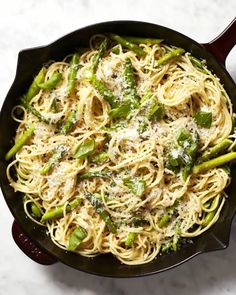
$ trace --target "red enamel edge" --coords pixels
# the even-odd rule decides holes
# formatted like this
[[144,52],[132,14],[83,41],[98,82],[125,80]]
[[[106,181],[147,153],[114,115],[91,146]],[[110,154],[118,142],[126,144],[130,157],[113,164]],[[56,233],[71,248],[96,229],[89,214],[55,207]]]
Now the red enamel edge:
[[218,61],[224,65],[227,57],[232,48],[235,46],[236,42],[236,18],[234,18],[234,19],[226,29],[218,36],[213,40],[208,43],[202,44],[205,48],[215,56]]
[[12,227],[12,235],[15,242],[20,249],[30,258],[34,261],[40,264],[45,265],[50,265],[56,263],[57,261],[56,259],[44,252],[37,246],[32,242],[32,240],[27,237],[23,232],[21,228],[18,223],[14,220]]

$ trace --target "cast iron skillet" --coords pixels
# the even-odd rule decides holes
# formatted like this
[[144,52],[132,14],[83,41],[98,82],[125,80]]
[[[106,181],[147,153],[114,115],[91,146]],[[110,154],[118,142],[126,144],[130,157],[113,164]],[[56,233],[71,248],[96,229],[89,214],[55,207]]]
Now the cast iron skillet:
[[120,21],[100,23],[80,29],[65,36],[47,46],[24,50],[19,53],[16,76],[4,102],[0,116],[0,181],[3,194],[8,205],[15,219],[12,230],[14,240],[24,253],[37,262],[46,265],[59,261],[81,271],[103,276],[118,277],[136,277],[160,272],[169,269],[186,261],[200,253],[215,250],[223,249],[228,246],[231,223],[236,210],[236,167],[232,167],[232,176],[233,180],[227,190],[229,197],[218,221],[210,230],[194,240],[193,244],[185,247],[174,253],[162,255],[150,263],[137,266],[128,266],[121,263],[111,255],[101,255],[92,259],[64,251],[53,244],[43,228],[33,223],[24,214],[22,198],[9,186],[5,171],[8,163],[4,160],[4,155],[11,145],[15,132],[16,126],[10,115],[12,107],[17,103],[17,99],[26,91],[32,81],[32,77],[36,74],[44,63],[51,59],[60,60],[80,47],[87,47],[89,39],[94,34],[109,32],[117,33],[122,35],[145,36],[165,39],[165,42],[183,48],[197,57],[206,59],[208,67],[220,78],[234,105],[234,111],[236,111],[236,86],[224,66],[227,55],[236,42],[236,18],[230,25],[218,38],[209,43],[202,45],[187,37],[173,30],[155,24],[133,21]]

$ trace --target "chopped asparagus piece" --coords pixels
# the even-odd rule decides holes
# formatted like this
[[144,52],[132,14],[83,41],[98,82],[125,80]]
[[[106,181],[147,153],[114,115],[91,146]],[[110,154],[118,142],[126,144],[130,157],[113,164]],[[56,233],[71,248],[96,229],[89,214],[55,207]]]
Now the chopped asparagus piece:
[[75,251],[81,243],[87,236],[87,232],[83,227],[79,226],[77,226],[74,230],[69,237],[69,242],[67,248],[70,251]]
[[25,100],[29,103],[34,96],[40,91],[40,87],[39,89],[38,84],[43,82],[46,74],[46,69],[47,68],[43,67],[34,79],[27,92],[25,95]]
[[140,57],[145,56],[146,54],[144,50],[140,47],[137,45],[130,42],[123,38],[118,35],[114,34],[109,34],[109,37],[114,41],[115,41],[120,44],[124,47],[134,52]]
[[155,62],[155,67],[160,67],[158,66],[164,65],[171,60],[181,55],[185,52],[185,50],[181,48],[177,48],[165,54],[159,59]]
[[92,194],[88,192],[86,194],[85,192],[85,197],[91,204],[94,208],[95,210],[100,216],[104,221],[105,222],[107,227],[111,233],[115,234],[116,232],[116,227],[112,220],[111,219],[108,213],[108,212],[105,211],[104,206],[102,202],[102,201],[97,198]]
[[45,175],[50,172],[53,168],[59,161],[62,157],[63,158],[66,153],[67,149],[66,147],[62,146],[58,146],[58,148],[57,148],[53,151],[53,155],[49,158],[48,162],[44,165],[41,171],[41,175]]
[[135,243],[134,242],[137,237],[137,233],[135,232],[129,232],[127,239],[125,243],[125,246],[128,247],[133,247],[131,246]]
[[[46,212],[44,214],[41,219],[41,222],[44,222],[63,217],[64,209],[64,207],[66,206],[62,205],[49,210]],[[79,206],[80,206],[81,202],[81,198],[77,198],[67,204],[65,210],[66,213],[68,213],[70,212]]]
[[13,147],[9,150],[5,156],[5,160],[7,160],[7,161],[15,155],[27,142],[32,136],[35,130],[35,126],[33,125],[32,125],[21,135],[15,143]]
[[197,125],[201,127],[209,129],[211,127],[212,121],[212,113],[210,112],[206,112],[200,111],[194,114],[194,119]]
[[70,95],[74,90],[76,81],[76,77],[79,66],[79,56],[78,54],[74,54],[70,63],[70,70],[68,78],[67,93],[67,95]]
[[195,165],[192,170],[193,174],[198,174],[206,171],[210,169],[218,167],[226,164],[236,159],[236,152],[231,152],[224,155],[222,155],[218,157],[202,163],[198,165]]
[[51,89],[55,88],[57,84],[61,81],[62,77],[62,74],[58,72],[55,72],[47,81],[40,83],[37,84],[39,88],[44,89],[44,90]]
[[219,155],[220,154],[226,151],[229,146],[232,145],[233,141],[229,139],[225,139],[223,140],[208,150],[205,151],[202,155],[199,160],[200,162],[204,162]]

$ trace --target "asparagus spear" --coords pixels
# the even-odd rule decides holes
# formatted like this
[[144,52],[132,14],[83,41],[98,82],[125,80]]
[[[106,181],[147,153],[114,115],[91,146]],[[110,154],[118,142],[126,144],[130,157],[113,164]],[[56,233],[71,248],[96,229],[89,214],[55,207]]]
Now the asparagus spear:
[[155,62],[155,67],[158,67],[165,64],[172,59],[177,57],[185,52],[185,50],[181,48],[177,48],[169,52],[164,55],[159,59]]
[[75,251],[81,243],[87,236],[87,232],[83,227],[79,226],[77,226],[74,230],[69,237],[69,240],[67,248],[70,251]]
[[129,36],[122,36],[122,38],[123,38],[129,42],[135,44],[143,44],[152,45],[161,43],[163,40],[164,39],[148,38],[139,37]]
[[40,83],[37,84],[39,88],[46,90],[46,89],[50,89],[55,88],[56,85],[60,82],[62,78],[62,74],[59,72],[55,72],[47,81]]
[[139,197],[141,197],[143,194],[145,189],[145,185],[146,185],[144,180],[136,179],[138,178],[132,179],[129,177],[123,179],[123,183],[133,192],[133,194]]
[[197,152],[198,151],[199,141],[199,137],[197,133],[193,134],[193,135],[187,130],[183,128],[180,128],[177,134],[177,141],[178,145],[175,145],[170,151],[168,155],[168,165],[172,170],[176,170],[176,168],[182,168],[182,174],[183,180],[186,180],[188,176],[195,161]]
[[60,133],[65,135],[68,134],[72,127],[76,122],[77,110],[72,110],[68,117],[62,126],[61,125]]
[[109,37],[114,41],[115,41],[120,44],[124,47],[127,48],[132,51],[136,53],[139,57],[145,56],[146,54],[144,50],[140,47],[137,45],[130,42],[123,38],[118,35],[114,34],[109,34]]
[[212,121],[212,113],[210,112],[206,112],[200,111],[194,114],[194,119],[197,125],[208,129],[211,127]]
[[131,103],[129,100],[127,100],[123,102],[116,108],[111,109],[108,113],[110,117],[118,119],[116,118],[126,118],[128,114],[129,114],[132,108]]
[[175,211],[177,206],[178,206],[179,202],[177,199],[174,204],[172,204],[174,205],[168,208],[166,213],[164,214],[159,222],[159,227],[162,228],[166,226],[169,222]]
[[123,92],[125,100],[127,100],[131,102],[131,106],[132,104],[134,108],[135,107],[139,106],[139,98],[137,94],[136,83],[134,74],[131,60],[128,58],[126,58],[124,66],[124,70],[122,75],[123,81],[122,80]]
[[130,225],[131,223],[131,225],[136,227],[141,226],[145,223],[146,223],[146,221],[143,216],[139,215],[134,215],[131,219],[129,223]]
[[[213,211],[208,212],[204,219],[202,223],[202,226],[205,227],[209,224],[215,215],[216,211],[217,210],[213,210]],[[211,204],[210,209],[213,209],[215,206],[217,202],[217,198],[214,198],[214,199]]]
[[112,109],[109,113],[110,116],[114,118],[123,118],[127,116],[131,111],[133,109],[138,107],[139,105],[139,98],[137,94],[135,78],[134,75],[131,61],[128,57],[125,61],[123,75],[122,73],[123,82],[122,80],[123,87],[124,101],[117,107]]
[[50,109],[53,113],[57,113],[58,112],[57,101],[56,103],[56,98],[54,98],[51,104]]
[[85,198],[89,201],[94,208],[95,210],[100,216],[104,221],[105,222],[107,227],[111,233],[115,234],[116,233],[116,229],[115,225],[111,219],[108,213],[108,212],[105,211],[104,206],[101,200],[100,200],[90,193],[88,192],[85,193]]
[[5,156],[5,160],[7,160],[7,161],[15,155],[27,142],[32,136],[34,132],[35,128],[34,124],[33,126],[32,124],[19,138],[14,145],[7,153]]
[[108,153],[106,152],[102,152],[92,157],[91,160],[93,163],[97,163],[105,161],[108,159],[109,159]]
[[59,147],[55,149],[52,156],[51,157],[48,161],[44,166],[41,171],[41,175],[45,175],[50,172],[53,168],[66,153],[67,150],[66,147],[62,146],[57,146]]
[[[41,222],[44,222],[63,217],[64,207],[66,206],[62,205],[49,210],[46,212],[44,214],[41,219]],[[78,207],[81,203],[81,198],[77,198],[67,204],[65,210],[66,213],[68,213],[72,211],[74,209]]]
[[27,92],[25,95],[25,100],[28,102],[30,102],[33,97],[39,92],[40,88],[38,87],[38,83],[42,83],[44,80],[46,73],[46,69],[47,68],[43,67],[38,74],[34,79]]
[[111,52],[113,52],[115,54],[119,54],[120,53],[120,49],[121,48],[117,47],[117,45],[111,48]]
[[205,68],[204,69],[205,63],[205,61],[202,61],[190,55],[189,54],[189,58],[193,65],[197,68],[202,72],[206,74],[207,74],[211,73]]
[[105,38],[101,44],[98,51],[94,56],[92,62],[92,64],[91,69],[93,73],[96,71],[100,60],[104,54],[107,49],[108,45],[108,38]]
[[111,176],[111,172],[109,171],[99,171],[97,172],[89,172],[81,174],[78,177],[78,179],[87,179],[97,177],[109,177]]
[[154,99],[152,103],[148,109],[147,110],[146,115],[149,120],[156,119],[158,121],[160,121],[165,115],[165,109],[164,105],[160,103],[155,99]]
[[47,119],[37,110],[23,97],[21,100],[22,105],[30,112],[34,115],[41,121],[47,124],[50,124],[50,120]]
[[113,107],[116,107],[118,102],[117,103],[117,99],[111,91],[112,90],[108,89],[106,85],[101,81],[90,71],[86,71],[85,76],[91,84],[98,92],[103,98],[105,100]]
[[223,139],[223,140],[208,150],[205,151],[202,155],[199,160],[200,162],[204,162],[208,160],[217,156],[225,151],[233,142],[232,140],[228,139]]
[[73,91],[75,87],[76,77],[79,65],[79,58],[78,54],[74,54],[70,63],[70,70],[68,78],[67,91],[67,95],[70,95]]
[[154,94],[150,91],[147,91],[141,99],[140,102],[141,105],[145,104],[153,95]]
[[78,146],[74,155],[74,158],[84,159],[85,158],[93,152],[95,148],[95,140],[93,139],[88,139],[86,140],[80,144]]
[[225,154],[218,157],[202,163],[193,167],[192,172],[194,174],[198,174],[206,171],[210,169],[218,167],[226,164],[227,163],[231,162],[232,160],[236,159],[236,152],[231,152],[226,154]]
[[33,214],[35,216],[39,218],[41,217],[41,212],[39,208],[35,203],[31,203],[31,211]]
[[137,233],[135,232],[130,232],[129,231],[128,236],[126,240],[125,245],[127,247],[132,247],[132,246],[134,242],[137,237]]

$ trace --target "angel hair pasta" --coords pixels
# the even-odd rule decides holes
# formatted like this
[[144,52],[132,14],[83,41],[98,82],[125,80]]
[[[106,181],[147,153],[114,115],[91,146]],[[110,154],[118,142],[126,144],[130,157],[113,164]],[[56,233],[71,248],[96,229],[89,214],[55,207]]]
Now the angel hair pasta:
[[229,162],[236,158],[236,153],[232,151],[235,144],[235,134],[232,130],[233,114],[231,102],[219,79],[208,70],[203,60],[197,59],[180,48],[164,45],[163,40],[132,37],[122,37],[112,34],[93,36],[90,40],[89,48],[81,50],[61,61],[50,62],[43,67],[33,81],[26,94],[22,96],[19,103],[12,109],[12,118],[19,123],[16,133],[15,144],[6,155],[6,160],[13,159],[8,165],[7,174],[10,184],[14,190],[23,193],[24,209],[29,218],[46,228],[52,240],[58,247],[90,257],[103,253],[111,253],[123,263],[132,265],[150,262],[160,253],[177,250],[182,242],[202,234],[212,226],[218,219],[227,197],[224,190],[230,181]]

